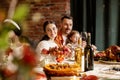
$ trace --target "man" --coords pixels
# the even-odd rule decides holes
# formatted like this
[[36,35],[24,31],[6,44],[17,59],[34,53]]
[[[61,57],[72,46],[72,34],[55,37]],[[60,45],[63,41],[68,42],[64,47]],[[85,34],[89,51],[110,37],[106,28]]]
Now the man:
[[62,46],[66,44],[67,35],[70,33],[73,27],[73,18],[71,16],[67,15],[66,15],[62,17],[61,20],[61,26],[59,32],[58,30],[58,34],[55,40],[55,42],[59,45],[57,46]]

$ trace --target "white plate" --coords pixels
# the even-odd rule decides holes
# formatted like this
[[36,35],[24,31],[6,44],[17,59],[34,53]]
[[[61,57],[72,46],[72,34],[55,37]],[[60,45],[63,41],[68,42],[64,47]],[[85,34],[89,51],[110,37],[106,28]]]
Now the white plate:
[[51,77],[51,80],[80,80],[81,77],[71,76],[65,76],[61,77]]
[[36,66],[33,70],[34,72],[44,74],[43,68],[37,67]]
[[120,62],[109,61],[105,61],[101,60],[99,62],[107,64],[111,64],[120,65]]

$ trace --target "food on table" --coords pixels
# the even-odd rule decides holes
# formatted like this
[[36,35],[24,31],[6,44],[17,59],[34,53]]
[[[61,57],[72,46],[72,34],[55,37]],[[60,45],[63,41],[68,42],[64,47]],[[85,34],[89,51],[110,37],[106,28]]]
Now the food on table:
[[80,67],[78,65],[74,64],[71,64],[65,63],[63,64],[49,64],[45,65],[44,70],[46,74],[46,75],[53,76],[79,76],[80,74]]
[[98,77],[94,75],[87,75],[80,80],[98,80]]
[[116,65],[112,67],[112,70],[116,71],[120,71],[120,66],[118,65]]
[[71,50],[66,46],[62,46],[64,47],[55,47],[48,49],[50,50],[43,49],[42,52],[44,54],[49,54],[56,57],[56,61],[58,62],[62,62],[64,59],[65,58],[70,56],[71,54]]
[[49,54],[49,51],[46,49],[42,49],[42,53],[45,54]]
[[113,61],[120,62],[120,47],[116,45],[111,45],[113,46],[108,47],[106,50],[102,51],[99,52],[94,55],[94,59],[97,60],[102,60],[109,61]]
[[56,57],[56,61],[58,62],[62,62],[64,59],[64,55],[60,55]]
[[105,51],[100,51],[94,55],[94,60],[96,61],[101,60],[105,60],[106,62],[107,59]]

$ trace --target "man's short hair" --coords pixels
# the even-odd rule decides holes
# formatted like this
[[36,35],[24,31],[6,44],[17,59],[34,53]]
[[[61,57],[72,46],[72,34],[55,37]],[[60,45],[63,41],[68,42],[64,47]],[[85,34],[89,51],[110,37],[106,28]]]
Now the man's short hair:
[[68,19],[73,19],[73,17],[69,15],[64,15],[61,19],[62,22],[65,18]]

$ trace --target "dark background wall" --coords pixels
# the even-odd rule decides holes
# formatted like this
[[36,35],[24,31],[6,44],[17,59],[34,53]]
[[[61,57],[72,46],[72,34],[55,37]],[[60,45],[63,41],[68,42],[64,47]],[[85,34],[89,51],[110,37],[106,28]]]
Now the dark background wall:
[[73,22],[74,20],[74,25],[73,29],[78,30],[80,32],[90,32],[92,36],[92,44],[95,44],[95,30],[96,26],[95,28],[96,24],[96,0],[71,0],[71,15],[72,15],[74,19]]
[[120,23],[119,24],[120,20],[120,0],[96,0],[96,34],[95,32],[96,36],[96,44],[98,47],[98,48],[102,50],[107,48],[108,47],[112,45],[119,45],[120,47],[120,38],[119,33],[120,35],[120,27],[119,29]]
[[119,23],[120,19],[120,0],[74,0],[76,1],[71,0],[71,14],[73,15],[74,19],[74,27],[75,25],[74,29],[76,29],[80,31],[84,31],[91,32],[92,36],[92,44],[95,44],[98,48],[98,50],[103,50],[107,48],[112,45],[120,45],[120,35],[119,37],[120,31],[120,21]]

